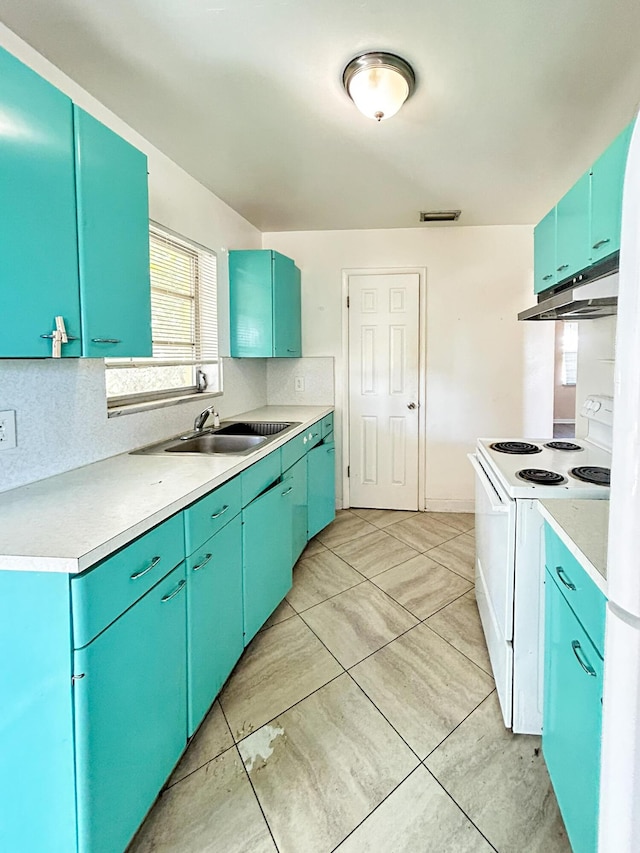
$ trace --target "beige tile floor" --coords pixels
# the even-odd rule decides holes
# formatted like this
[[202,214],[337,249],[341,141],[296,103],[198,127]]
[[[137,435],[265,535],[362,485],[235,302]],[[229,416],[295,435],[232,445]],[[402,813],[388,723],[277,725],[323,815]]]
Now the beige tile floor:
[[511,735],[502,723],[473,591],[473,515],[355,509],[338,513],[336,521],[308,545],[294,571],[294,588],[247,649],[129,849],[131,853],[373,853],[571,853],[536,737]]

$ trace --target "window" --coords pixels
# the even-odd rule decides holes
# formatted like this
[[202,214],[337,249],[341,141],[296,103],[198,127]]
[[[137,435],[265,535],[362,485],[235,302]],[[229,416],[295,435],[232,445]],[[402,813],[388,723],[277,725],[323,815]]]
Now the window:
[[564,321],[563,326],[561,347],[562,353],[561,378],[562,386],[575,386],[577,378],[578,333],[578,326],[577,322],[570,322]]
[[108,404],[112,407],[135,402],[142,402],[198,393],[204,390],[216,392],[221,390],[218,351],[217,316],[216,254],[152,223],[149,231],[153,357],[145,359],[105,359]]

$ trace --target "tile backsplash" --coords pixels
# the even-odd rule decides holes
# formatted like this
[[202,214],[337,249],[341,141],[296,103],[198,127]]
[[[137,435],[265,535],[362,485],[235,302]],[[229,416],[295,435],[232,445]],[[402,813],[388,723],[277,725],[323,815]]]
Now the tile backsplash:
[[[269,405],[335,405],[334,382],[334,357],[310,357],[297,359],[267,359],[267,399]],[[296,390],[296,379],[301,380],[305,390]]]

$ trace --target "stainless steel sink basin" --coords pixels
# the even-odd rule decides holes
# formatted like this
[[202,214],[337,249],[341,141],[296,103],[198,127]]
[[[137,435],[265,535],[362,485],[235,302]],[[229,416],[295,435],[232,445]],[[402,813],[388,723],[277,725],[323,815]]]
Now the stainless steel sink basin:
[[217,433],[200,435],[175,442],[170,446],[164,448],[165,452],[178,453],[231,454],[243,453],[256,447],[266,441],[266,437],[253,435],[221,435]]
[[164,453],[179,453],[193,455],[245,455],[272,441],[281,434],[299,426],[299,422],[223,422],[220,428],[203,430],[202,432],[179,436],[132,451],[132,455],[164,455]]

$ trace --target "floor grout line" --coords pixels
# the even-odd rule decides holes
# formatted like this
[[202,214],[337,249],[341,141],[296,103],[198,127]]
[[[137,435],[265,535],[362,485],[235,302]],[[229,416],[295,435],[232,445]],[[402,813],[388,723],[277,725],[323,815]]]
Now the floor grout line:
[[276,851],[279,853],[279,849],[273,832],[252,781],[249,773],[246,768],[245,764],[237,744],[234,745],[244,773],[248,781],[254,796],[273,842]]
[[434,754],[463,723],[485,702],[497,691],[495,687],[458,723],[450,732],[449,732],[437,746],[433,748],[423,760],[422,758],[422,763],[426,766],[425,762]]

